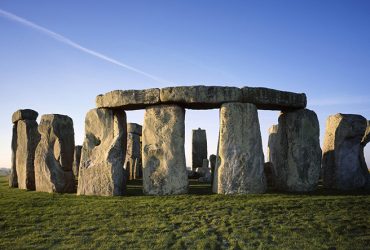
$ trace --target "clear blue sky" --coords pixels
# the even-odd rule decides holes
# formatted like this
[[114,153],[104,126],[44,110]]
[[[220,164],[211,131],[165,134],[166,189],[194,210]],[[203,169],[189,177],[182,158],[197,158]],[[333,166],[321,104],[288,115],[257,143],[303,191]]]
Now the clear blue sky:
[[[86,48],[164,80],[157,81],[151,78],[90,54],[80,48],[72,47],[62,39],[56,40],[49,34],[0,15],[0,99],[1,105],[0,128],[0,167],[10,167],[11,116],[14,111],[21,108],[33,108],[41,114],[52,113],[66,114],[73,118],[77,145],[81,144],[84,136],[84,118],[87,111],[95,107],[95,95],[116,89],[138,89],[176,85],[195,85],[262,86],[297,92],[306,92],[308,99],[308,107],[318,113],[320,124],[322,142],[327,116],[338,112],[360,114],[370,120],[370,1],[349,0],[345,1],[203,1],[77,1],[73,0],[41,1],[0,0],[0,9],[6,11],[59,34]],[[188,111],[186,119],[186,149],[188,164],[191,156],[191,130],[199,127],[207,129],[209,153],[215,153],[218,129],[218,111]],[[261,130],[265,149],[268,127],[277,122],[278,112],[262,111],[260,115]],[[128,112],[128,121],[142,123],[143,111]],[[367,162],[370,160],[370,146],[366,150]]]

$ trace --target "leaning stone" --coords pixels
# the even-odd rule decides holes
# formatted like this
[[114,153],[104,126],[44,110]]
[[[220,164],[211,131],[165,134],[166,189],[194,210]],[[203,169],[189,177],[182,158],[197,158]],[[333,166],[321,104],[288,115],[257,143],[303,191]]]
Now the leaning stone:
[[142,134],[142,126],[136,123],[128,123],[127,126],[127,133],[131,133],[141,136]]
[[192,130],[192,169],[194,170],[197,168],[202,167],[203,161],[205,159],[207,159],[207,143],[206,130],[204,130],[199,128],[196,130]]
[[16,163],[16,168],[18,183],[18,187],[21,189],[35,190],[35,174],[34,167],[35,151],[38,144],[40,140],[40,135],[38,131],[38,123],[34,120],[19,120],[17,123],[17,140]]
[[35,111],[30,109],[20,109],[13,113],[12,118],[12,122],[15,123],[20,120],[36,120],[38,116],[38,112]]
[[269,129],[268,147],[267,150],[267,162],[273,162],[274,160],[277,148],[277,139],[278,125],[272,125]]
[[256,105],[244,103],[229,103],[222,105],[220,112],[220,131],[219,154],[221,161],[218,171],[218,187],[217,192],[220,194],[234,194],[263,193],[266,189],[266,182],[264,172],[264,159],[262,147],[262,143]]
[[102,108],[90,110],[87,114],[85,121],[85,137],[82,150],[77,193],[79,195],[95,195],[108,196],[123,195],[126,188],[126,180],[123,166],[125,159],[127,138],[126,115],[123,110],[116,110]]
[[161,195],[182,194],[187,193],[188,185],[187,171],[185,161],[184,139],[185,133],[185,110],[179,106],[173,105],[159,105],[146,108],[144,117],[143,134],[143,190],[145,194],[154,195]]
[[162,88],[160,91],[160,99],[162,103],[174,103],[190,109],[202,109],[219,108],[223,103],[232,102],[238,102],[242,100],[242,93],[240,89],[235,87],[208,86],[207,86],[181,86],[177,87],[172,87]]
[[55,114],[51,114],[47,115],[42,115],[38,130],[41,135],[41,139],[37,146],[35,154],[35,160],[34,164],[35,168],[35,177],[36,191],[66,193],[71,193],[75,191],[74,178],[72,170],[74,149],[74,132],[72,119],[68,116]]
[[367,120],[360,115],[342,114],[337,114],[329,116],[326,123],[326,128],[323,149],[323,160],[322,164],[323,170],[323,181],[324,187],[342,190],[350,190],[362,188],[366,185],[368,178],[368,172],[363,171],[363,167],[361,163],[361,157],[363,153],[361,149],[361,142],[365,133],[367,125]]
[[17,188],[18,186],[18,181],[16,169],[16,160],[17,142],[17,124],[13,124],[12,134],[11,151],[12,151],[11,158],[11,170],[9,178],[9,187],[13,188]]
[[258,87],[242,87],[243,98],[243,102],[252,103],[256,105],[258,109],[273,110],[284,110],[301,109],[306,107],[307,101],[305,93],[294,93],[285,91],[281,91],[273,89]]
[[103,95],[98,95],[96,98],[96,102],[97,108],[116,108],[120,107],[126,110],[131,110],[142,109],[150,105],[157,104],[160,102],[160,93],[158,88],[151,88],[153,89],[137,90],[117,90],[109,92]]
[[75,179],[78,179],[79,171],[79,169],[81,157],[82,146],[81,145],[77,145],[76,147],[75,145],[74,154],[73,169],[73,173],[75,177]]
[[317,116],[312,110],[305,109],[295,111],[282,113],[279,117],[276,151],[272,160],[272,163],[275,187],[279,190],[295,192],[306,192],[315,190],[317,188],[320,174],[321,162],[321,152],[319,138],[319,124]]

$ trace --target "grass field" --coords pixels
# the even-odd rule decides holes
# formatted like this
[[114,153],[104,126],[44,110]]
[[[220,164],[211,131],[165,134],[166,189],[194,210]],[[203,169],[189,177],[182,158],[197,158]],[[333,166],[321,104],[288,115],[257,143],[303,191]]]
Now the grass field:
[[130,183],[128,190],[129,196],[119,197],[84,197],[67,194],[49,194],[8,188],[7,177],[0,177],[0,249],[44,249],[48,248],[79,249],[114,249],[118,248],[133,249],[162,249],[166,248],[183,249],[267,249],[271,248],[306,249],[370,249],[370,196],[365,194],[338,194],[322,190],[309,195],[281,194],[271,192],[261,195],[225,196],[211,194],[209,186],[191,182],[190,195],[164,197],[150,197],[141,195],[139,182]]

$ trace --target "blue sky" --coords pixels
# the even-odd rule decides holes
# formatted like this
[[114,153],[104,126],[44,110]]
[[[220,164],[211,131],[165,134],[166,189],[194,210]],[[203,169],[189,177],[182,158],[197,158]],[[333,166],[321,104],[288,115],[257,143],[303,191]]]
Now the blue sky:
[[[82,144],[84,133],[84,117],[88,110],[94,108],[96,95],[115,89],[138,89],[179,85],[190,85],[261,86],[297,92],[306,92],[308,99],[308,107],[318,113],[322,142],[327,116],[338,112],[360,114],[370,120],[369,82],[370,78],[370,1],[201,1],[82,1],[0,0],[0,9],[13,14],[61,35],[83,47],[153,76],[149,77],[88,53],[48,34],[0,15],[0,99],[1,105],[0,128],[0,167],[10,166],[11,116],[14,111],[21,108],[33,108],[41,114],[56,113],[68,114],[74,121],[76,144]],[[191,156],[191,130],[199,127],[207,129],[209,154],[216,151],[218,127],[218,110],[196,111],[187,110],[186,123],[186,149],[188,164]],[[263,142],[266,149],[268,127],[277,122],[278,112],[259,111]],[[143,111],[127,112],[129,122],[143,122]],[[366,159],[370,161],[370,146],[366,150]]]

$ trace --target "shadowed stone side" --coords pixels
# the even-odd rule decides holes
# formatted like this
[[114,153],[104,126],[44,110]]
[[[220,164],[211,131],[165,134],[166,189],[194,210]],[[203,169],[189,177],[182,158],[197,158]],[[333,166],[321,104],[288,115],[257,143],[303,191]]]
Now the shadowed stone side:
[[17,188],[18,186],[18,181],[16,169],[16,160],[17,142],[17,123],[13,124],[12,132],[11,151],[12,151],[11,158],[11,172],[9,176],[9,187],[13,188]]
[[203,86],[183,86],[162,88],[160,91],[160,99],[162,103],[172,103],[191,109],[202,109],[219,108],[223,103],[230,102],[238,102],[242,100],[242,93],[240,89],[235,87],[209,86]]
[[236,194],[263,193],[266,189],[266,182],[264,172],[264,158],[257,110],[256,105],[244,103],[230,103],[222,105],[220,112],[220,131],[219,154],[221,161],[218,171],[218,185],[217,192],[220,194]]
[[34,120],[19,120],[17,123],[17,140],[16,163],[16,169],[18,181],[18,187],[21,189],[35,190],[35,174],[34,167],[35,151],[38,144],[40,140],[40,135],[38,131],[38,123]]
[[205,159],[207,159],[207,143],[206,130],[204,130],[199,128],[196,130],[192,130],[192,167],[193,171],[195,171],[197,167],[198,168],[202,167],[203,161]]
[[188,181],[185,160],[184,139],[185,133],[185,110],[179,106],[173,105],[158,105],[158,106],[147,107],[144,117],[143,133],[142,137],[143,149],[143,190],[145,194],[154,195],[161,195],[182,194],[187,193],[188,187]]
[[328,117],[326,124],[326,128],[323,149],[323,160],[322,164],[323,170],[323,182],[325,187],[343,190],[351,190],[364,187],[366,185],[368,178],[368,172],[363,171],[361,160],[362,155],[361,142],[365,133],[367,125],[367,120],[360,115],[344,114],[336,114]]
[[123,166],[126,152],[127,134],[126,115],[123,110],[115,110],[102,108],[100,109],[93,109],[88,112],[85,119],[85,137],[82,150],[79,174],[77,195],[91,195],[110,196],[123,195],[126,188],[126,180]]
[[127,141],[126,162],[125,167],[127,176],[129,180],[140,178],[142,177],[142,163],[141,148],[141,144],[142,126],[138,124],[134,123],[128,123],[127,126]]
[[160,101],[160,93],[158,88],[152,88],[154,89],[136,90],[117,90],[109,92],[103,95],[97,95],[96,102],[97,108],[115,108],[119,107],[127,110],[131,110],[142,109],[149,105],[158,104]]
[[321,162],[321,152],[319,138],[319,124],[317,116],[313,111],[306,109],[282,113],[279,117],[276,152],[272,162],[274,182],[275,186],[278,190],[296,192],[304,192],[316,190],[318,183],[320,174]]
[[74,154],[73,169],[72,168],[73,172],[73,173],[75,177],[75,179],[78,179],[79,171],[79,169],[81,157],[82,146],[80,145],[76,145],[78,146],[75,146]]
[[300,93],[295,93],[260,87],[242,87],[243,98],[243,102],[252,103],[256,105],[258,109],[271,110],[282,110],[301,109],[306,107],[307,101],[306,95],[304,93],[298,94]]
[[53,114],[42,115],[38,130],[41,135],[41,139],[36,149],[34,166],[35,164],[35,175],[36,191],[66,193],[71,193],[75,191],[74,186],[74,178],[72,170],[74,149],[74,137],[73,122],[71,118],[65,115]]
[[20,109],[13,113],[12,118],[12,122],[15,123],[20,120],[36,120],[38,116],[38,112],[35,111],[31,109]]

